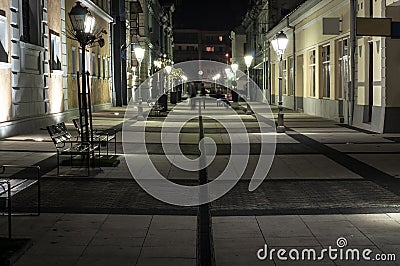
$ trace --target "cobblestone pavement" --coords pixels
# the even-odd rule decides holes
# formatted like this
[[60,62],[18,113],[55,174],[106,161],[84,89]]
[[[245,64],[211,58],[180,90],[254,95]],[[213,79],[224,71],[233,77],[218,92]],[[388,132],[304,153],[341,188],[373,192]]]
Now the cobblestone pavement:
[[[263,184],[253,192],[248,192],[248,185],[258,159],[260,133],[252,116],[240,114],[244,121],[251,140],[251,158],[242,178],[229,193],[209,205],[212,234],[208,243],[214,252],[216,265],[283,265],[290,264],[279,260],[257,261],[256,252],[266,244],[273,248],[286,247],[312,247],[319,250],[328,245],[334,246],[338,237],[345,236],[353,248],[369,247],[375,252],[400,252],[400,185],[398,161],[400,157],[399,135],[382,135],[359,131],[338,125],[331,121],[302,114],[287,112],[286,117],[287,134],[277,134],[277,152],[271,170]],[[34,238],[34,246],[20,261],[19,265],[90,265],[196,265],[196,249],[199,245],[196,233],[199,229],[196,223],[197,208],[171,206],[154,199],[141,189],[133,179],[122,156],[119,167],[97,170],[88,178],[79,177],[63,178],[55,176],[54,148],[45,134],[39,133],[27,136],[17,136],[0,142],[0,151],[9,156],[1,156],[2,163],[15,161],[41,165],[43,176],[41,189],[43,216],[32,218],[15,218],[15,236]],[[155,165],[165,177],[174,182],[186,185],[198,185],[199,173],[185,173],[171,166],[163,154],[160,139],[163,118],[152,118],[152,126],[146,129],[147,148]],[[217,176],[225,166],[227,158],[231,155],[225,130],[215,121],[204,117],[204,135],[213,138],[217,144],[218,150],[215,163],[207,168],[209,181]],[[198,156],[199,121],[194,119],[187,123],[180,134],[181,148],[184,154],[193,158]],[[13,203],[16,211],[31,211],[35,207],[36,191],[34,186],[17,195]],[[102,119],[100,114],[96,121],[99,128],[121,127],[123,118],[110,111]],[[290,265],[396,265],[392,262],[388,263],[341,262],[325,260],[317,263],[305,262]],[[6,221],[0,219],[0,228],[5,232]],[[119,141],[117,151],[122,154],[122,145]],[[136,150],[136,156],[141,156],[144,151]],[[32,154],[41,154],[36,159]],[[45,141],[34,141],[41,137]]]
[[[381,213],[400,210],[400,180],[395,178],[388,173],[351,156],[356,154],[377,156],[385,152],[385,145],[395,145],[391,141],[376,135],[363,133],[338,126],[326,120],[289,112],[287,116],[287,124],[290,128],[286,134],[278,135],[277,155],[268,180],[260,188],[253,192],[247,190],[248,183],[258,157],[254,155],[245,172],[243,180],[229,193],[211,205],[211,210],[214,215],[232,215],[322,213],[361,213],[376,212]],[[141,214],[196,214],[196,208],[181,208],[162,203],[148,195],[137,185],[130,175],[123,159],[117,170],[107,169],[89,178],[54,178],[55,159],[51,158],[41,162],[49,174],[42,181],[42,208],[46,212],[98,213]],[[157,156],[162,154],[160,135],[163,118],[151,118],[152,126],[146,128],[146,139],[149,153],[156,157],[153,162],[160,171],[169,179],[182,184],[196,185],[199,176],[181,172],[175,169],[165,158]],[[217,157],[218,165],[212,164],[208,169],[209,178],[218,175],[226,164],[224,158],[230,155],[230,143],[225,141],[226,130],[214,120],[204,117],[204,133],[216,141],[218,148]],[[191,119],[181,131],[181,146],[183,153],[189,155],[198,155],[198,119]],[[251,154],[257,154],[260,145],[257,135],[259,129],[252,116],[243,116],[251,141]],[[21,209],[27,209],[26,202],[33,202],[35,189],[33,188],[17,195],[14,207]],[[358,149],[354,148],[354,139],[360,143]],[[353,141],[341,146],[336,146],[349,139]],[[396,153],[400,151],[396,147],[389,152]],[[115,123],[113,127],[122,127]],[[312,161],[310,156],[317,156]],[[137,150],[137,154],[144,152]]]
[[[322,181],[286,181],[275,180],[263,183],[260,188],[253,192],[248,192],[248,182],[244,181],[239,182],[227,195],[212,203],[211,208],[213,215],[246,215],[269,214],[321,214],[352,213],[382,213],[399,211],[400,205],[400,196],[396,195],[369,181],[360,180]],[[42,196],[42,211],[47,212],[125,214],[171,214],[196,215],[196,208],[176,207],[161,202],[148,195],[132,180],[121,179],[91,180],[83,179],[77,180],[71,179],[45,180],[41,186]],[[21,211],[34,210],[36,194],[36,190],[33,188],[16,196],[14,202],[14,208]],[[193,181],[187,182],[179,181],[180,184],[191,185],[197,184]]]

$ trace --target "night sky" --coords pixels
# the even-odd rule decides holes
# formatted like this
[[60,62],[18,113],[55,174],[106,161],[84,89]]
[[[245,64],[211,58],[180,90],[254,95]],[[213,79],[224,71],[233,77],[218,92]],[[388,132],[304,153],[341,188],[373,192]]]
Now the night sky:
[[240,25],[247,8],[249,0],[178,0],[178,2],[174,17],[175,28],[190,28],[206,30],[231,30]]

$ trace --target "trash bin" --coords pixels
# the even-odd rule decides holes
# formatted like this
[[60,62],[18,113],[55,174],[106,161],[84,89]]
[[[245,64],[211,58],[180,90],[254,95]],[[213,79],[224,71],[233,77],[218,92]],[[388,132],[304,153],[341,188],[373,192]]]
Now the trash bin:
[[168,99],[167,94],[163,94],[158,100],[158,104],[162,106],[162,108],[161,112],[167,112],[168,108]]
[[172,104],[176,104],[177,102],[177,93],[176,91],[174,92],[170,92],[170,103]]

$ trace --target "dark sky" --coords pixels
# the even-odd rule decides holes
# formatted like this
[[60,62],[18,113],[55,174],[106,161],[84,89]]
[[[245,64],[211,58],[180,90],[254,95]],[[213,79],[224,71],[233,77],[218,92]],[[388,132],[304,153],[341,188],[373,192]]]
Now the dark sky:
[[244,14],[246,12],[249,0],[178,0],[178,2],[174,17],[174,23],[176,28],[190,28],[208,30],[231,30],[240,25]]

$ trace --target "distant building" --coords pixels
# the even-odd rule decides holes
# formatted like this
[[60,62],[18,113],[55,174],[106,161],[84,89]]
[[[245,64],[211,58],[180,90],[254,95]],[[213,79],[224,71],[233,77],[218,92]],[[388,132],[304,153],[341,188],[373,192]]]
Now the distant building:
[[246,45],[246,34],[243,27],[241,26],[240,26],[235,29],[231,31],[231,36],[230,36],[232,43],[232,61],[233,63],[237,63],[239,65],[239,69],[243,70],[247,68],[246,67],[244,60]]
[[230,31],[207,31],[191,29],[174,29],[174,62],[176,63],[193,60],[207,60],[216,61],[224,63],[231,63],[231,50]]

